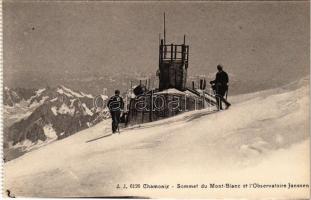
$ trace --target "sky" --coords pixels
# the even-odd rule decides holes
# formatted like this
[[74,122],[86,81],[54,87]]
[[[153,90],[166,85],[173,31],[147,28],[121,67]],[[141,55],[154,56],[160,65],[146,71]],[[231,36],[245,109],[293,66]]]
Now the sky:
[[55,86],[61,84],[92,93],[100,93],[103,87],[127,87],[129,79],[147,75],[155,75],[158,65],[158,55],[159,33],[163,33],[163,12],[166,12],[167,43],[182,43],[184,33],[186,37],[186,43],[190,46],[189,65],[188,72],[190,76],[203,75],[210,77],[216,72],[216,65],[221,63],[229,74],[231,81],[236,83],[230,88],[236,93],[241,93],[276,87],[309,75],[310,57],[310,6],[308,1],[290,2],[176,2],[93,2],[77,1],[73,2],[47,1],[40,2],[30,1],[5,1],[3,6],[4,28],[4,85],[11,87],[31,87],[38,88],[47,86]]

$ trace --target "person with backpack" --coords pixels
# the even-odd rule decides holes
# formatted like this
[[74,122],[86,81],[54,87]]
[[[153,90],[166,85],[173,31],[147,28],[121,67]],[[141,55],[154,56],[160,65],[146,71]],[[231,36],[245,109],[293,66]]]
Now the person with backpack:
[[114,134],[118,130],[120,121],[120,117],[122,110],[123,112],[124,107],[124,103],[122,97],[120,96],[120,92],[119,90],[115,90],[115,95],[111,97],[110,98],[107,104],[108,107],[111,115],[112,121],[112,133]]
[[226,109],[228,109],[231,105],[224,97],[228,90],[228,85],[229,79],[228,74],[224,71],[222,66],[220,64],[216,66],[218,71],[216,75],[216,79],[212,81],[210,81],[211,86],[212,84],[212,89],[215,91],[216,95],[217,106],[218,110],[222,110],[222,103],[223,101],[226,105]]

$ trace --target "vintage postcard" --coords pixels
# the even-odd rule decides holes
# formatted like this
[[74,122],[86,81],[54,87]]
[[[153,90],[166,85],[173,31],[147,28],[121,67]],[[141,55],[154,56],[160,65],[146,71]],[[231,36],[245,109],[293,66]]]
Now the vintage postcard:
[[100,1],[6,0],[2,2],[3,67],[2,107],[3,131],[3,197],[29,197],[36,198],[55,197],[133,198],[276,199],[310,199],[310,191],[310,1]]

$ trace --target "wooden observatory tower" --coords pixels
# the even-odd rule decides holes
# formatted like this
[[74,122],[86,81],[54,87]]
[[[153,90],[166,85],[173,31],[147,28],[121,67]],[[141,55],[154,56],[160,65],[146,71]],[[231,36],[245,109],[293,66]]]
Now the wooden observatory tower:
[[129,104],[127,105],[128,109],[126,124],[137,124],[155,121],[169,117],[171,117],[184,112],[206,108],[204,106],[214,105],[215,101],[211,100],[201,87],[199,91],[194,88],[194,83],[192,89],[186,86],[187,80],[187,73],[189,62],[189,45],[186,45],[186,37],[184,35],[182,44],[168,44],[166,40],[165,13],[164,15],[164,37],[159,39],[159,67],[157,70],[157,74],[159,78],[159,88],[155,88],[149,89],[149,87],[143,87],[141,80],[139,85],[134,88],[131,94]]
[[189,54],[189,45],[185,45],[185,34],[184,37],[183,44],[172,44],[174,43],[168,44],[166,42],[166,37],[165,16],[164,12],[164,38],[160,38],[159,51],[159,68],[158,72],[159,80],[159,91],[165,90],[171,88],[175,88],[182,91],[186,90],[187,73]]

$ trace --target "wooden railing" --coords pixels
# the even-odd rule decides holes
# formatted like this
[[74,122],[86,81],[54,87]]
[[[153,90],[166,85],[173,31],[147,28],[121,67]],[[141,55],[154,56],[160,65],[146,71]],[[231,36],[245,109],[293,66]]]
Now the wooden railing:
[[184,44],[180,45],[176,45],[172,44],[168,45],[161,44],[159,50],[159,55],[160,63],[163,61],[180,61],[185,62],[183,61],[188,61],[189,55],[189,46]]

